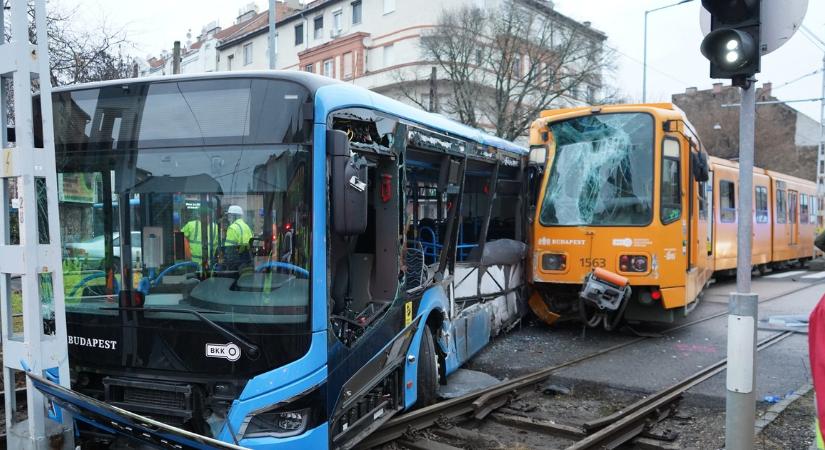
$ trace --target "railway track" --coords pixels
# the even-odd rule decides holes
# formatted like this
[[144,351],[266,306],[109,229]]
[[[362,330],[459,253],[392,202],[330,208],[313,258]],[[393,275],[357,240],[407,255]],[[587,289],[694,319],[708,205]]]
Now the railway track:
[[[395,417],[359,444],[357,448],[371,448],[401,439],[401,445],[411,448],[450,449],[435,441],[422,443],[404,438],[445,421],[483,420],[490,416],[498,422],[517,428],[563,437],[577,439],[569,449],[602,448],[612,448],[637,436],[651,424],[660,421],[667,416],[683,393],[694,386],[724,370],[726,366],[725,359],[665,389],[647,397],[612,415],[576,426],[566,425],[553,421],[493,413],[531,389],[555,372],[656,337],[644,335],[550,367],[506,381],[464,396],[448,400]],[[722,311],[666,329],[659,334],[664,335],[720,317],[727,315],[728,311]],[[766,303],[824,283],[824,280],[761,299],[759,304]],[[759,342],[757,349],[761,350],[790,336],[793,332],[781,332]],[[452,435],[453,439],[462,437]]]

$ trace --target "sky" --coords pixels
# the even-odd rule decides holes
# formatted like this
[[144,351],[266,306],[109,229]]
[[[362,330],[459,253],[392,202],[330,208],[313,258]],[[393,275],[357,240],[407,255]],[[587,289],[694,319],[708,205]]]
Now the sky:
[[[106,0],[51,0],[62,8],[74,9],[78,24],[92,26],[104,19],[111,27],[125,27],[129,38],[136,46],[131,52],[137,56],[157,54],[163,49],[170,49],[174,40],[187,41],[186,33],[191,28],[194,41],[204,25],[217,19],[222,27],[230,27],[240,8],[254,0],[141,0],[137,2]],[[699,23],[700,0],[687,3],[648,14],[648,50],[647,101],[669,101],[672,94],[684,92],[687,87],[710,88],[714,82],[723,81],[709,79],[709,64],[699,51],[702,35]],[[636,102],[642,99],[643,28],[645,11],[672,4],[678,0],[555,0],[555,6],[558,11],[579,21],[591,21],[593,27],[607,33],[607,44],[617,52],[617,66],[609,81],[627,98]],[[822,92],[822,72],[796,80],[822,68],[823,50],[798,31],[791,40],[774,52],[762,58],[762,73],[757,75],[758,82],[773,82],[773,95],[783,100],[819,98]],[[825,0],[809,0],[807,13],[803,24],[825,42]],[[818,121],[820,116],[820,105],[817,101],[790,104]],[[267,8],[267,0],[255,0],[263,11]],[[780,2],[787,0],[762,0]]]

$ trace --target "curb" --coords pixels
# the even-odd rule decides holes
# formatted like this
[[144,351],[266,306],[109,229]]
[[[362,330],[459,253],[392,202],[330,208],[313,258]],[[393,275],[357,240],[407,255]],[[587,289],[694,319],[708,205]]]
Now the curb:
[[779,402],[769,407],[763,415],[755,421],[755,434],[758,435],[769,425],[788,407],[794,402],[805,395],[814,388],[811,384],[805,384]]

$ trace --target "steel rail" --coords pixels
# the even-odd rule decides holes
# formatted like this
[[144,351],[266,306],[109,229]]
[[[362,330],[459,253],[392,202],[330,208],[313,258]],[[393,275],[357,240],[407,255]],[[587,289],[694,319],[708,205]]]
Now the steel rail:
[[[581,450],[599,447],[613,448],[630,440],[641,432],[646,426],[651,415],[660,413],[662,409],[679,399],[684,392],[725,370],[727,365],[727,357],[703,370],[696,373],[663,390],[635,403],[627,408],[598,420],[585,424],[585,428],[596,426],[602,426],[600,430],[592,434],[570,446],[565,450]],[[789,331],[783,331],[760,341],[757,346],[757,351],[767,348],[794,334]]]
[[[368,448],[380,445],[396,439],[411,431],[417,431],[431,426],[441,419],[458,417],[471,413],[477,418],[482,419],[493,410],[507,402],[509,396],[546,378],[554,372],[655,337],[657,336],[640,336],[626,342],[614,345],[542,370],[521,376],[463,396],[454,398],[403,414],[392,419],[356,446],[359,448]],[[659,334],[663,335],[723,316],[728,315],[726,310],[666,329]],[[758,303],[765,303],[823,284],[825,279],[763,299]]]

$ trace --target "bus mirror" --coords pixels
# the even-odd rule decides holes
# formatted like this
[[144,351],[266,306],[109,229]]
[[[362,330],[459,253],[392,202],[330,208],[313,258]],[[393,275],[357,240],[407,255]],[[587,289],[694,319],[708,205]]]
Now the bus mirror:
[[541,146],[534,146],[530,148],[529,158],[529,162],[531,165],[542,166],[546,165],[546,157],[547,153],[546,149],[543,145]]
[[697,182],[705,182],[709,180],[709,166],[707,154],[703,152],[691,152],[691,167],[694,177]]
[[360,159],[351,154],[349,140],[345,132],[338,130],[328,130],[327,135],[327,145],[328,153],[331,157],[331,168],[330,201],[332,228],[335,233],[344,236],[360,234],[366,230],[367,224],[367,169]]

